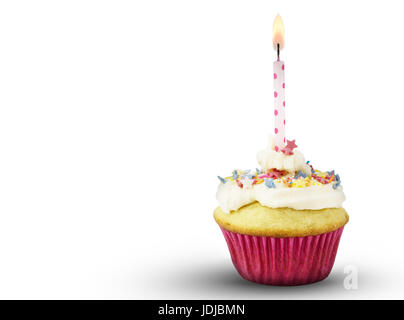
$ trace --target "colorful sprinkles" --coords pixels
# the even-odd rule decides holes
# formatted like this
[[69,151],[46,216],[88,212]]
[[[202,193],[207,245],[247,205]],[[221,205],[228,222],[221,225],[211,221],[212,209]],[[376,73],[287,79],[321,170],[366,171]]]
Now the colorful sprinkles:
[[336,189],[340,186],[341,182],[339,175],[333,170],[324,172],[314,169],[307,160],[307,164],[311,167],[311,176],[299,170],[294,176],[285,170],[279,170],[274,168],[264,172],[256,168],[255,172],[252,170],[234,170],[232,175],[224,178],[218,176],[218,178],[223,185],[229,181],[235,182],[239,188],[251,188],[252,186],[264,183],[267,188],[276,188],[276,184],[281,184],[289,188],[301,188],[313,186],[319,186],[328,184],[332,184],[333,189]]

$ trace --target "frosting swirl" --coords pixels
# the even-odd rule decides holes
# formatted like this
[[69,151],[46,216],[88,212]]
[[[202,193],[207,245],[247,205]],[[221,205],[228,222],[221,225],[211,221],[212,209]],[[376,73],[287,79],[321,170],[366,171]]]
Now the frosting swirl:
[[305,161],[303,154],[297,150],[294,150],[292,155],[287,155],[281,152],[274,151],[274,140],[272,136],[269,136],[269,142],[267,148],[261,151],[257,155],[257,160],[260,165],[264,171],[266,171],[272,168],[275,168],[279,170],[285,170],[291,172],[296,172],[301,171],[308,175],[311,173],[311,169],[309,165]]

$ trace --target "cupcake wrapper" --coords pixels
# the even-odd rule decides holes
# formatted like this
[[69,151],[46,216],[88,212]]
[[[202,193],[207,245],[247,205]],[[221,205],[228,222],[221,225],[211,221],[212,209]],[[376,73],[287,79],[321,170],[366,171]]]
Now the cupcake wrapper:
[[327,277],[331,271],[334,263],[339,243],[344,227],[342,227],[334,231],[314,236],[278,238],[274,237],[253,236],[235,233],[226,230],[221,228],[227,243],[233,263],[240,275],[247,280],[263,284],[289,286],[306,284],[320,281]]

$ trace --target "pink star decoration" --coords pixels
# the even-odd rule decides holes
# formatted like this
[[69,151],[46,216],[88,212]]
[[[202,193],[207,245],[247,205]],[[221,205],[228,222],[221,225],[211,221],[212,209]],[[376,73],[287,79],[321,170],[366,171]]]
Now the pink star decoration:
[[287,141],[287,145],[281,150],[284,154],[288,155],[292,155],[294,154],[293,151],[294,148],[297,148],[297,145],[295,144],[295,140],[289,141],[291,140],[285,140]]

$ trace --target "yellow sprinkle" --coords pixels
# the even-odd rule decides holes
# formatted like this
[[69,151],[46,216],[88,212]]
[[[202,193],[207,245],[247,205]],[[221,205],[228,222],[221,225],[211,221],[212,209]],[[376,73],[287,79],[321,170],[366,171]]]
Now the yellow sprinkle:
[[305,180],[303,179],[300,179],[296,180],[293,184],[292,182],[292,187],[301,188],[303,188],[307,186],[307,184]]
[[321,183],[315,180],[312,180],[311,183],[311,185],[316,186],[323,185]]

